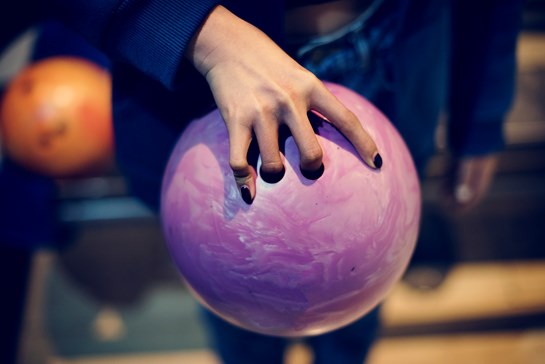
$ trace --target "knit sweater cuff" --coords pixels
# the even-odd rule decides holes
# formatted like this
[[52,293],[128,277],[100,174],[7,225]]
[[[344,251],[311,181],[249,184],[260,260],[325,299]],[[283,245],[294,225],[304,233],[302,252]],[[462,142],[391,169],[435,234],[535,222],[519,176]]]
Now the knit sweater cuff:
[[213,8],[218,4],[219,0],[163,0],[141,1],[129,0],[122,3],[116,11],[108,28],[111,37],[106,40],[106,48],[113,56],[131,64],[149,76],[159,81],[169,88],[175,88],[185,52],[193,36]]

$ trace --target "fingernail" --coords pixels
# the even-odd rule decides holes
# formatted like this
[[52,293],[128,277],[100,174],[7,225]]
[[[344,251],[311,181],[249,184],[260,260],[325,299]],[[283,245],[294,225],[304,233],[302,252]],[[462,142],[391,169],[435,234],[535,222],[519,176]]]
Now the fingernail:
[[282,170],[278,172],[266,172],[261,169],[260,170],[260,175],[263,180],[268,183],[273,184],[278,182],[284,177],[285,173],[285,168],[282,168]]
[[323,162],[320,167],[317,170],[313,171],[300,169],[301,172],[304,177],[311,180],[316,180],[322,176],[324,172],[325,168]]
[[373,162],[375,166],[375,168],[380,169],[382,167],[383,163],[381,155],[378,153],[377,153],[374,158]]
[[252,204],[253,201],[251,196],[250,189],[246,186],[242,186],[241,189],[241,195],[244,202],[248,204]]

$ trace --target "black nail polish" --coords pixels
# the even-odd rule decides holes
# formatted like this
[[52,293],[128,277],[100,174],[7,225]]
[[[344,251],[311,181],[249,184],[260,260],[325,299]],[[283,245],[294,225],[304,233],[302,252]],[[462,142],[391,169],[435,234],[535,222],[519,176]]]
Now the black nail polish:
[[282,168],[282,170],[278,172],[272,172],[274,173],[264,171],[260,168],[260,177],[266,182],[272,184],[279,182],[284,176],[285,174],[285,168]]
[[379,169],[381,168],[383,164],[382,157],[377,153],[373,161],[376,168]]
[[242,186],[241,189],[241,195],[244,202],[248,204],[252,204],[253,201],[251,196],[250,189],[246,186]]
[[322,176],[324,172],[325,168],[323,162],[320,167],[317,170],[313,171],[306,170],[300,169],[301,172],[304,177],[310,180],[316,180]]

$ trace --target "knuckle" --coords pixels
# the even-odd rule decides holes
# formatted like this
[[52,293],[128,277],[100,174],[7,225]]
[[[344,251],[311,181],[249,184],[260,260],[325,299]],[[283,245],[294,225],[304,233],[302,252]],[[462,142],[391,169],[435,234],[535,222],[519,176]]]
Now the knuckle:
[[316,87],[322,83],[318,79],[314,74],[310,72],[305,70],[306,71],[303,75],[300,81],[300,83],[301,91],[307,94],[311,94]]
[[236,178],[237,177],[246,177],[248,174],[248,162],[242,159],[230,159],[229,163],[232,170]]
[[298,81],[303,85],[311,86],[315,86],[317,82],[319,82],[317,77],[311,72],[302,66],[298,75]]
[[254,116],[258,113],[259,109],[255,107],[255,103],[254,103],[244,99],[237,103],[227,104],[222,105],[219,107],[222,117],[228,126],[234,127],[235,126],[246,128],[250,127],[254,119]]
[[307,70],[301,67],[300,71],[291,79],[293,80],[288,87],[285,88],[287,93],[287,100],[297,100],[302,98],[300,97],[307,97],[312,94],[315,89],[320,81],[318,79],[314,74]]
[[273,119],[274,117],[283,106],[284,98],[283,100],[284,95],[280,93],[271,94],[263,96],[257,100],[249,107],[246,110],[244,118],[247,124],[254,126]]
[[248,185],[251,178],[251,176],[250,175],[242,176],[236,176],[235,174],[234,178],[237,185],[238,186]]
[[261,100],[256,106],[254,113],[254,118],[257,119],[268,118],[276,113],[278,108],[284,101],[283,94],[279,93],[272,97],[268,97]]
[[319,167],[322,161],[323,157],[323,153],[322,149],[318,146],[305,150],[302,154],[301,159],[301,166],[305,167],[306,168]]
[[231,121],[239,119],[239,114],[240,114],[239,110],[240,108],[235,105],[231,104],[221,104],[223,105],[219,105],[219,107],[222,117],[227,124],[229,125]]
[[281,172],[284,168],[284,167],[281,161],[268,161],[266,162],[264,161],[261,166],[261,170],[264,171],[268,173],[277,173]]

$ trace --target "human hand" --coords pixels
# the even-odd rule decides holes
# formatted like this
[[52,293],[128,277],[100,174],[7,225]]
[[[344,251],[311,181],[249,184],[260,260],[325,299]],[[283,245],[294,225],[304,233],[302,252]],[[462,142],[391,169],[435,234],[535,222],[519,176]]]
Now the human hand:
[[230,141],[230,164],[238,187],[245,202],[250,204],[255,197],[256,171],[247,162],[247,152],[254,132],[257,139],[262,161],[260,173],[273,177],[268,179],[277,181],[282,177],[284,169],[278,143],[278,129],[281,124],[287,124],[299,149],[301,170],[318,176],[323,168],[322,151],[307,116],[309,110],[317,111],[339,130],[354,146],[365,163],[373,168],[381,168],[382,161],[374,142],[360,124],[355,115],[344,106],[330,93],[322,82],[292,59],[268,37],[258,29],[234,15],[222,6],[218,6],[211,13],[194,38],[187,56],[201,74],[206,77],[218,107],[226,123]]
[[475,157],[468,157],[455,161],[445,183],[444,195],[446,206],[451,212],[458,213],[463,213],[468,211],[482,201],[488,191],[496,171],[498,161],[498,157],[495,153],[490,155]]

